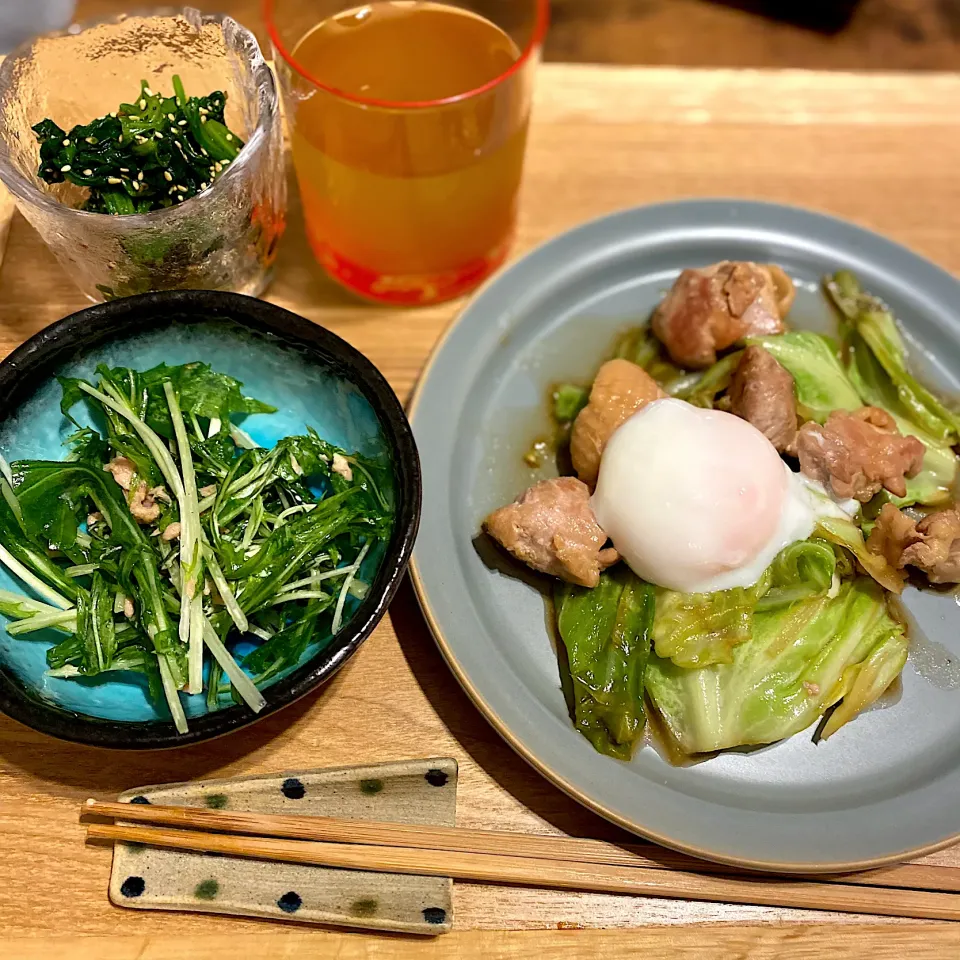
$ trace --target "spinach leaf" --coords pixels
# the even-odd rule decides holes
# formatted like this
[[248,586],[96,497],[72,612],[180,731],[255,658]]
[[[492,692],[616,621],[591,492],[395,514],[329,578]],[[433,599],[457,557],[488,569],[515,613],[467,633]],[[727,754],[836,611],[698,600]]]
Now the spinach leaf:
[[[179,77],[174,78],[175,97],[163,97],[142,81],[140,93],[133,103],[121,103],[116,111],[85,124],[74,126],[68,133],[47,117],[32,128],[40,145],[38,176],[52,185],[66,181],[89,190],[83,210],[113,215],[142,214],[173,206],[206,189],[237,156],[244,143],[224,125],[225,94],[217,90],[205,97],[187,97]],[[151,251],[145,244],[140,247],[141,262],[165,260],[170,252],[163,241]]]

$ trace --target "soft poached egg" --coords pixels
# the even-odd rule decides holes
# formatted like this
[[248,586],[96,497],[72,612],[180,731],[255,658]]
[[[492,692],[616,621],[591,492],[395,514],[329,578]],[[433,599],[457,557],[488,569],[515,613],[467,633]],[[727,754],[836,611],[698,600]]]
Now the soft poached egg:
[[790,470],[767,438],[749,422],[726,412],[702,409],[676,399],[661,399],[645,406],[616,429],[605,447],[592,505],[598,521],[630,568],[648,582],[686,593],[710,592],[755,584],[782,548],[811,536],[819,516],[848,516],[850,512],[831,500],[821,485]]

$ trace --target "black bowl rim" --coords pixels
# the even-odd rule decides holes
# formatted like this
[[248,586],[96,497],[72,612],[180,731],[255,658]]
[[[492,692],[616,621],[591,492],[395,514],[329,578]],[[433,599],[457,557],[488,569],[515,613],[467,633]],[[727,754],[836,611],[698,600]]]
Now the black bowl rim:
[[267,704],[258,715],[242,704],[190,719],[188,733],[178,734],[170,720],[124,722],[99,718],[58,708],[28,695],[10,671],[0,664],[0,711],[37,731],[68,741],[117,749],[158,749],[190,745],[240,729],[287,706],[330,678],[356,651],[382,619],[404,575],[416,537],[421,509],[421,469],[415,441],[400,400],[373,363],[347,342],[329,330],[275,304],[244,295],[226,292],[186,290],[151,293],[100,303],[62,318],[38,332],[0,362],[0,423],[15,414],[21,402],[77,353],[123,335],[185,323],[225,319],[260,335],[271,337],[336,365],[359,388],[376,413],[393,454],[397,503],[394,532],[369,593],[335,641],[293,672],[263,691]]

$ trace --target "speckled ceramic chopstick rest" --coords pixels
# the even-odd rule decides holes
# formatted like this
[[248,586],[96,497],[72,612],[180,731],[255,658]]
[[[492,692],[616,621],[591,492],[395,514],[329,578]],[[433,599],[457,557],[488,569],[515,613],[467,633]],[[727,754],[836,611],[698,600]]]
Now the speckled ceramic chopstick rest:
[[[447,878],[406,876],[253,860],[117,843],[115,849],[109,896],[116,905],[130,908],[199,911],[430,934],[448,932],[452,923],[452,881]],[[444,758],[282,773],[274,775],[142,787],[120,795],[125,802],[199,806],[264,813],[315,815],[452,826],[455,822],[457,775],[456,760]]]

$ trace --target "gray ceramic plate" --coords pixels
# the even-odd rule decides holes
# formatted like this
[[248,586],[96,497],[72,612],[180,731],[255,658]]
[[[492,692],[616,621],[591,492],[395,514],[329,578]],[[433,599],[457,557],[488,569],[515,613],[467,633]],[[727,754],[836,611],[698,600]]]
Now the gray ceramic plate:
[[567,713],[542,597],[534,582],[488,564],[474,542],[483,516],[537,478],[519,460],[533,435],[546,430],[545,395],[552,381],[590,376],[618,331],[647,317],[681,268],[730,258],[778,262],[798,281],[800,291],[790,319],[795,326],[828,330],[834,322],[817,289],[822,274],[844,267],[857,271],[866,287],[889,302],[905,325],[915,366],[932,384],[960,391],[960,282],[909,251],[854,225],[794,208],[736,201],[693,201],[631,210],[587,224],[548,243],[496,278],[469,305],[436,350],[414,398],[413,425],[424,468],[424,515],[414,557],[414,579],[424,611],[453,672],[481,710],[520,755],[570,795],[626,829],[695,855],[744,866],[792,872],[833,872],[903,859],[946,844],[960,835],[960,610],[952,597],[908,592],[905,599],[922,635],[903,674],[901,689],[825,743],[814,745],[809,731],[767,748],[725,753],[690,767],[673,767],[649,744],[625,764],[600,755],[574,730]]

